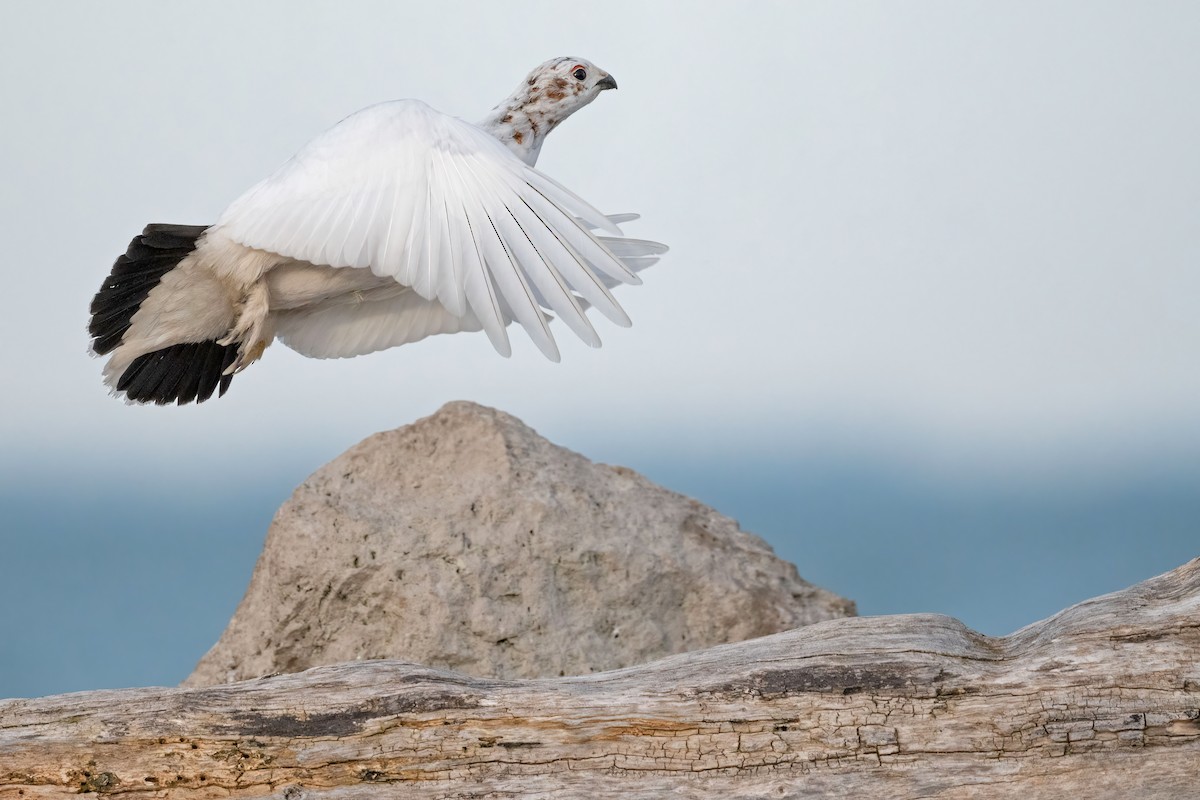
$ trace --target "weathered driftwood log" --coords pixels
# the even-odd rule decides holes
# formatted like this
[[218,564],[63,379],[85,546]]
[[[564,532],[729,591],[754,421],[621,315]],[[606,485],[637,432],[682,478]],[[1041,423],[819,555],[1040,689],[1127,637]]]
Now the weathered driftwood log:
[[676,656],[646,665],[581,677],[515,681],[477,679],[397,662],[359,662],[212,688],[105,691],[0,703],[0,798],[42,798],[84,792],[175,798],[597,797],[1173,798],[1200,797],[1200,565],[1200,559],[1125,591],[1089,601],[1005,638],[986,638],[943,616],[921,615],[834,620],[759,639]]

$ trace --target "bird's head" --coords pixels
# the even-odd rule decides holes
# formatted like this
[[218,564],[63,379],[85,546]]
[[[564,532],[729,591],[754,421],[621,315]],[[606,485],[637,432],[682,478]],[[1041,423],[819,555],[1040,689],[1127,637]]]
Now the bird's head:
[[534,164],[546,135],[571,114],[590,103],[603,89],[617,89],[617,83],[610,74],[584,59],[573,57],[562,57],[549,60],[532,70],[508,98],[493,109],[488,118],[482,121],[481,126],[495,136],[528,164]]
[[543,63],[530,72],[524,82],[524,103],[530,111],[537,110],[548,118],[555,118],[559,121],[592,101],[605,89],[617,89],[617,83],[610,74],[584,59],[573,57],[560,57]]

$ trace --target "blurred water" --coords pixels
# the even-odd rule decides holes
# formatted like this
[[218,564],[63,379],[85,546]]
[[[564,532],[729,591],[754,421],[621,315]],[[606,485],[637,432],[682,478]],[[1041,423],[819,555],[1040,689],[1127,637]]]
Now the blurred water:
[[907,477],[867,464],[779,464],[708,472],[701,466],[678,466],[669,479],[672,487],[700,497],[738,519],[744,528],[761,534],[808,579],[855,600],[861,615],[928,612],[948,614],[989,635],[1004,635],[1087,598],[1120,589],[1173,568],[1200,555],[1200,470],[1154,471],[1082,482],[1065,479],[1019,486]]
[[[875,464],[779,458],[681,459],[651,453],[627,462],[658,482],[714,505],[769,541],[782,556],[796,563],[804,577],[856,601],[862,614],[932,611],[954,615],[984,633],[1002,635],[1088,597],[1116,590],[1176,566],[1200,554],[1200,471],[1178,467],[1082,483],[1060,480],[1025,486],[917,479]],[[241,597],[273,513],[300,478],[293,467],[254,482],[214,480],[209,487],[158,476],[152,484],[119,487],[103,478],[88,483],[8,480],[0,492],[0,696],[30,696],[88,689],[178,683],[220,634]]]

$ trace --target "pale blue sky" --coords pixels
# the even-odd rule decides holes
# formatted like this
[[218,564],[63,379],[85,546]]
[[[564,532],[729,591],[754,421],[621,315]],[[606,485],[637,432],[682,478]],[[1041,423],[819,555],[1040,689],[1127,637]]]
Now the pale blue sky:
[[[9,41],[0,53],[1,212],[9,309],[1,320],[7,390],[0,400],[0,434],[10,455],[33,449],[56,461],[116,447],[162,456],[161,441],[204,457],[285,449],[313,438],[337,448],[430,412],[448,399],[467,398],[505,408],[560,438],[603,441],[652,435],[666,446],[708,437],[742,446],[830,438],[909,457],[959,462],[1098,461],[1200,447],[1200,314],[1200,104],[1200,7],[1193,3],[624,3],[613,0],[602,11],[568,4],[234,3],[5,3],[0,19]],[[357,107],[410,95],[469,119],[479,117],[535,64],[555,54],[580,54],[613,71],[621,85],[554,132],[538,165],[605,210],[642,212],[632,231],[674,247],[640,287],[620,293],[636,324],[628,331],[600,322],[604,350],[567,343],[562,365],[548,364],[523,340],[510,361],[497,357],[481,335],[442,337],[385,353],[341,362],[306,361],[277,344],[220,402],[187,409],[128,408],[108,398],[85,348],[86,305],[116,256],[147,221],[205,222],[314,135]]]

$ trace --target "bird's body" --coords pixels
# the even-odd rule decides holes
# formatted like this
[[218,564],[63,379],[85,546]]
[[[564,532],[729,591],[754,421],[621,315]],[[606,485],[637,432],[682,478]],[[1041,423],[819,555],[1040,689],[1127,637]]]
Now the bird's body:
[[533,167],[548,132],[616,81],[581,59],[556,59],[540,66],[477,126],[449,116],[411,99],[384,103],[357,112],[313,140],[274,174],[235,200],[213,226],[150,225],[118,260],[92,304],[93,350],[110,358],[104,369],[106,383],[131,401],[181,404],[223,393],[234,373],[251,364],[276,337],[302,354],[319,358],[354,356],[444,333],[484,329],[499,353],[511,352],[505,326],[516,320],[548,357],[558,360],[558,349],[547,326],[552,311],[589,345],[600,346],[585,310],[592,305],[619,325],[630,323],[608,290],[619,283],[637,283],[636,271],[654,262],[666,248],[658,243],[623,237],[617,225],[632,215],[607,217]]

